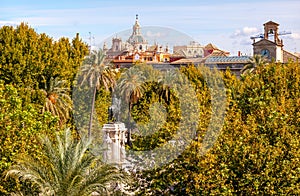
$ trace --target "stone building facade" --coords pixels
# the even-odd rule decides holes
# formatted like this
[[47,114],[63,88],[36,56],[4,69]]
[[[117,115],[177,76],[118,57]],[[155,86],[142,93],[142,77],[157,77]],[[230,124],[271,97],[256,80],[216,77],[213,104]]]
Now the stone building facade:
[[297,55],[290,52],[284,50],[283,47],[283,40],[279,38],[280,33],[279,32],[279,24],[276,23],[272,21],[270,21],[264,24],[264,33],[262,37],[263,38],[256,42],[254,38],[253,41],[253,54],[256,55],[261,55],[265,57],[270,61],[274,60],[276,62],[286,63],[288,60],[292,60],[296,61],[300,59]]

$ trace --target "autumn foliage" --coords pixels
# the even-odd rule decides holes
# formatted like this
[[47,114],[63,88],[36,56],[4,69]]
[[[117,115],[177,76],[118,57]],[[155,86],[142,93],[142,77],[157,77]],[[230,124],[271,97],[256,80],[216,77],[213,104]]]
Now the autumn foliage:
[[227,97],[227,106],[224,124],[217,141],[209,151],[203,156],[200,151],[209,115],[205,112],[210,110],[209,101],[206,95],[210,93],[201,74],[203,70],[192,66],[188,67],[182,67],[181,70],[192,82],[198,95],[199,101],[206,108],[200,112],[202,117],[199,122],[198,129],[198,136],[185,151],[184,153],[171,163],[161,168],[136,174],[140,183],[135,183],[140,195],[148,194],[183,195],[248,195],[279,194],[299,194],[300,186],[300,169],[299,165],[300,151],[300,141],[299,137],[300,125],[300,90],[299,86],[300,74],[300,65],[294,61],[287,64],[272,63],[259,67],[256,73],[245,75],[239,80],[228,71],[223,73],[223,80],[226,87]]
[[[236,77],[228,70],[220,74],[226,93],[225,112],[224,121],[217,122],[221,128],[219,134],[211,137],[217,137],[216,141],[203,154],[203,141],[212,116],[212,96],[216,94],[208,85],[204,75],[209,76],[211,70],[203,66],[182,66],[179,71],[186,76],[191,84],[198,101],[186,105],[199,105],[199,110],[196,136],[179,156],[166,165],[150,170],[132,172],[132,183],[129,188],[138,195],[275,195],[300,195],[300,67],[299,62],[291,62],[284,64],[272,62],[255,67],[255,71],[242,75],[240,79]],[[45,34],[39,34],[27,25],[23,23],[17,27],[3,26],[0,30],[0,150],[0,174],[8,170],[15,162],[18,155],[23,154],[32,156],[37,159],[42,157],[42,147],[37,139],[38,135],[44,134],[51,139],[64,126],[70,127],[76,134],[76,126],[71,115],[58,115],[44,109],[47,101],[57,107],[66,106],[58,111],[68,111],[72,109],[72,104],[67,105],[58,103],[65,103],[61,96],[65,96],[69,101],[72,97],[72,89],[75,77],[88,50],[87,45],[81,41],[78,35],[72,40],[64,38],[55,41]],[[148,81],[141,86],[141,96],[136,97],[130,104],[130,113],[133,119],[145,131],[156,126],[147,123],[151,120],[157,120],[166,119],[166,123],[153,132],[137,135],[133,128],[131,149],[139,151],[153,149],[169,141],[176,132],[181,121],[180,99],[171,85],[162,85],[158,82]],[[7,195],[19,192],[26,195],[38,195],[39,190],[30,183],[26,184],[14,179],[5,179],[1,174],[0,179],[0,195]],[[107,122],[107,110],[110,104],[111,92],[102,87],[97,89],[95,110],[100,124]],[[49,91],[51,80],[64,81],[64,86],[53,91]],[[77,104],[80,111],[84,110],[89,111],[88,101],[80,98]],[[147,74],[155,73],[151,67],[144,65],[136,65],[145,68]],[[79,117],[84,120],[89,119],[87,115]],[[120,77],[125,74],[127,70],[123,70]],[[160,103],[155,107],[155,103]],[[59,119],[64,116],[63,120]]]

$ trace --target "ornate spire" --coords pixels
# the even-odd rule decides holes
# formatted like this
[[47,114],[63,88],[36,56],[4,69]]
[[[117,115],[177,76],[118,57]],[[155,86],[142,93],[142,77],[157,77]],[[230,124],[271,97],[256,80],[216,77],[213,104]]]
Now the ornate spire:
[[141,32],[141,28],[138,20],[138,14],[136,14],[136,18],[134,26],[133,24],[132,34],[127,41],[129,43],[132,45],[136,45],[136,44],[140,45],[137,47],[140,47],[142,43],[145,44],[147,44],[147,42],[143,37]]
[[133,35],[140,35],[140,26],[138,20],[138,14],[136,14],[136,18],[135,25],[133,27]]

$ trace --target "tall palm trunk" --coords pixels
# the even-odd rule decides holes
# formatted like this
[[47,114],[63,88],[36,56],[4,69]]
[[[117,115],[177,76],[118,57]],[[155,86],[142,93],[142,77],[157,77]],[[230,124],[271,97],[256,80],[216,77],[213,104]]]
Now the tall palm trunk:
[[127,142],[128,146],[132,147],[131,138],[131,125],[130,121],[131,109],[131,101],[129,104],[128,116],[127,117],[128,126],[126,127],[128,127],[128,131]]
[[96,84],[93,90],[93,94],[92,101],[91,110],[89,122],[88,137],[90,140],[91,138],[92,122],[93,118],[94,109],[96,94],[96,89],[97,91]]

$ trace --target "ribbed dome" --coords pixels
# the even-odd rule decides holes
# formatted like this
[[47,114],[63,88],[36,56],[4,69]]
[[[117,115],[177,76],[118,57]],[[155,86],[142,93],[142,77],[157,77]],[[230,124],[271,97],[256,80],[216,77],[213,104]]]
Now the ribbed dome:
[[127,41],[128,42],[133,45],[136,44],[143,43],[147,43],[147,42],[142,35],[140,31],[141,28],[140,27],[138,20],[138,15],[136,15],[136,20],[134,26],[133,24],[133,29],[132,34]]
[[131,35],[128,40],[129,43],[134,44],[141,43],[145,43],[146,41],[143,37],[142,35]]

